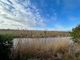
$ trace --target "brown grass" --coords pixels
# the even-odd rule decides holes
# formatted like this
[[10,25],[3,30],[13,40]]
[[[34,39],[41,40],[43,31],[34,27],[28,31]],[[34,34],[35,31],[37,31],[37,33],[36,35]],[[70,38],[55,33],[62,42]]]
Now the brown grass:
[[33,41],[27,40],[26,39],[24,43],[22,40],[19,40],[15,47],[14,51],[12,51],[16,53],[14,54],[15,56],[16,54],[15,59],[17,58],[18,60],[18,55],[17,57],[18,54],[20,57],[19,58],[23,59],[23,57],[24,59],[26,55],[26,59],[32,58],[36,58],[42,60],[40,59],[44,60],[43,59],[47,60],[48,59],[53,60],[58,59],[62,59],[66,56],[70,56],[68,55],[72,54],[70,51],[73,45],[73,43],[70,43],[70,41],[66,39],[64,40],[65,39],[60,40],[56,40],[54,41],[48,42],[45,40],[35,40],[37,39],[33,40],[35,39],[31,40]]
[[0,34],[11,34],[15,37],[22,38],[27,38],[25,37],[31,38],[29,37],[33,38],[46,37],[65,37],[69,36],[69,32],[59,31],[44,31],[32,30],[6,30],[2,29],[4,30],[0,30]]

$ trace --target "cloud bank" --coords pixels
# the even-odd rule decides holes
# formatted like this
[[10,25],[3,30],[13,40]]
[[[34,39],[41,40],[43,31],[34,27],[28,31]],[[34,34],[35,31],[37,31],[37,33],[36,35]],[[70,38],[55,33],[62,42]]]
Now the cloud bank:
[[77,25],[80,21],[79,22],[80,18],[79,19],[80,15],[79,13],[80,11],[80,0],[0,0],[0,29],[23,29],[38,30],[54,30],[67,31],[72,29],[72,27]]
[[45,26],[45,24],[44,20],[41,16],[38,10],[35,6],[31,4],[30,0],[0,0],[0,28],[5,29],[35,29],[32,27],[41,26]]

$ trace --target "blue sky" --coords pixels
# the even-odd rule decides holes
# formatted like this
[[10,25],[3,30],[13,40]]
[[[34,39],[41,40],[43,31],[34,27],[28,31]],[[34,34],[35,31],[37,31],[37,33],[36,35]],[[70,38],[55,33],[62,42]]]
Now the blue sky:
[[80,0],[0,0],[0,29],[23,29],[38,30],[51,30],[64,31],[68,31],[70,30],[77,25],[80,24]]

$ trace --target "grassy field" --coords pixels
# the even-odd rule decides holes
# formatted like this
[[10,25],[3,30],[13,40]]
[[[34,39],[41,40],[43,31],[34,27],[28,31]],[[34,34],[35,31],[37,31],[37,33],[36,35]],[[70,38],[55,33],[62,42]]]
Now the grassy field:
[[39,31],[35,30],[6,30],[2,29],[1,31],[0,29],[0,34],[11,34],[15,37],[20,37],[18,38],[22,37],[20,38],[32,37],[30,38],[34,37],[32,38],[45,37],[65,37],[69,36],[69,32],[59,31],[41,31],[37,30]]

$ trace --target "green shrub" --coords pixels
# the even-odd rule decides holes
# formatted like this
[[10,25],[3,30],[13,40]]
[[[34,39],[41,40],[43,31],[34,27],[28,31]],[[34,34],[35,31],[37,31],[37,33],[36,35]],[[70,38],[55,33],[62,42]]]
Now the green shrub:
[[10,60],[10,55],[11,51],[10,53],[10,49],[12,46],[12,41],[13,37],[11,35],[7,34],[3,35],[5,34],[1,35],[0,36],[0,60]]
[[78,25],[78,26],[72,29],[72,33],[71,31],[70,34],[74,42],[79,43],[80,43],[80,25]]

